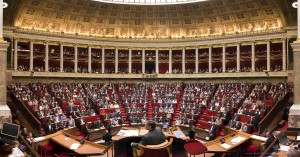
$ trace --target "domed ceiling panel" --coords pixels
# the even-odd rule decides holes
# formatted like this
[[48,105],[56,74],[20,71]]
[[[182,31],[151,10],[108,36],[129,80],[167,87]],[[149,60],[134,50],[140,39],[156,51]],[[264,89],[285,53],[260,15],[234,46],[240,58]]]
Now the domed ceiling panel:
[[218,35],[242,33],[248,33],[258,31],[265,31],[279,29],[286,25],[282,15],[282,9],[278,7],[277,0],[213,0],[191,4],[150,6],[125,5],[101,3],[89,0],[23,0],[19,7],[18,12],[14,19],[14,25],[21,28],[63,33],[103,37],[134,38],[180,38],[201,37],[213,35]]

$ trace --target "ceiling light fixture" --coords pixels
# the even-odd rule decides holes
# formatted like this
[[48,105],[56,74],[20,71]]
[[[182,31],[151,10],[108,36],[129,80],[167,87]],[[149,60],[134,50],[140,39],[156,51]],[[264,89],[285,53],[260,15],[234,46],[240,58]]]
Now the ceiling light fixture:
[[295,3],[292,3],[293,8],[298,8],[298,2],[293,2]]
[[7,8],[8,6],[9,5],[5,2],[3,2],[3,8]]

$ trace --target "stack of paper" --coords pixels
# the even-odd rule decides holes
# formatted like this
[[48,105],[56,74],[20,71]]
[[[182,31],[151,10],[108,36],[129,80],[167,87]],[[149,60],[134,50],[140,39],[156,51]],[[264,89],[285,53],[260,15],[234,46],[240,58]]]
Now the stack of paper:
[[119,130],[121,131],[117,134],[120,136],[138,136],[138,130]]
[[267,139],[268,138],[260,136],[254,135],[252,135],[251,138],[263,141],[266,141]]
[[43,137],[36,137],[38,138],[34,138],[35,143],[36,142],[39,142],[45,140],[45,138]]
[[231,147],[231,145],[224,143],[220,145],[222,146],[222,147],[227,149]]
[[75,150],[79,148],[78,147],[81,145],[78,143],[73,143],[70,148],[71,150]]

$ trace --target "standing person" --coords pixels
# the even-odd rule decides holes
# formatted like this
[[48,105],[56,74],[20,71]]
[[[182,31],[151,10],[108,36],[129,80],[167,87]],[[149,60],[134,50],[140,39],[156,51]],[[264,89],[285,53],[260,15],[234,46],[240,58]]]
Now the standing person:
[[[141,142],[140,140],[140,144],[145,145],[155,145],[160,144],[164,142],[165,142],[166,138],[164,134],[160,128],[156,128],[156,123],[154,121],[150,121],[150,120],[145,123],[145,129],[148,130],[149,130],[149,132],[143,136]],[[133,147],[139,149],[138,147],[138,143],[136,143],[132,142],[131,145]]]
[[190,139],[191,140],[195,140],[195,135],[196,131],[195,133],[195,127],[192,125],[190,125],[190,129],[189,130],[188,135]]
[[106,134],[103,136],[103,140],[106,142],[112,141],[112,136],[106,128],[105,132],[106,130]]

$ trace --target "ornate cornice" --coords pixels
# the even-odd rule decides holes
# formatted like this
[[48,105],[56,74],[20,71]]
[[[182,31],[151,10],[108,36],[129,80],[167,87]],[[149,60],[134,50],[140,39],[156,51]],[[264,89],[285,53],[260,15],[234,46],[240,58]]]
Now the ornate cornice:
[[[287,33],[287,29],[279,29],[271,31],[260,32],[254,33],[247,33],[249,34],[244,33],[233,35],[226,35],[207,37],[195,38],[173,39],[134,39],[98,38],[86,36],[78,36],[47,32],[21,29],[19,29],[8,27],[4,27],[4,36],[12,36],[15,38],[33,40],[44,41],[46,40],[54,42],[62,42],[74,44],[98,45],[105,46],[111,46],[113,45],[119,47],[133,47],[139,48],[137,47],[165,48],[174,47],[199,46],[219,44],[233,43],[238,41],[239,42],[244,42],[260,40],[265,40],[279,38],[286,38],[292,34],[296,34],[297,32],[290,33],[292,32]],[[136,46],[140,44],[142,46]]]

